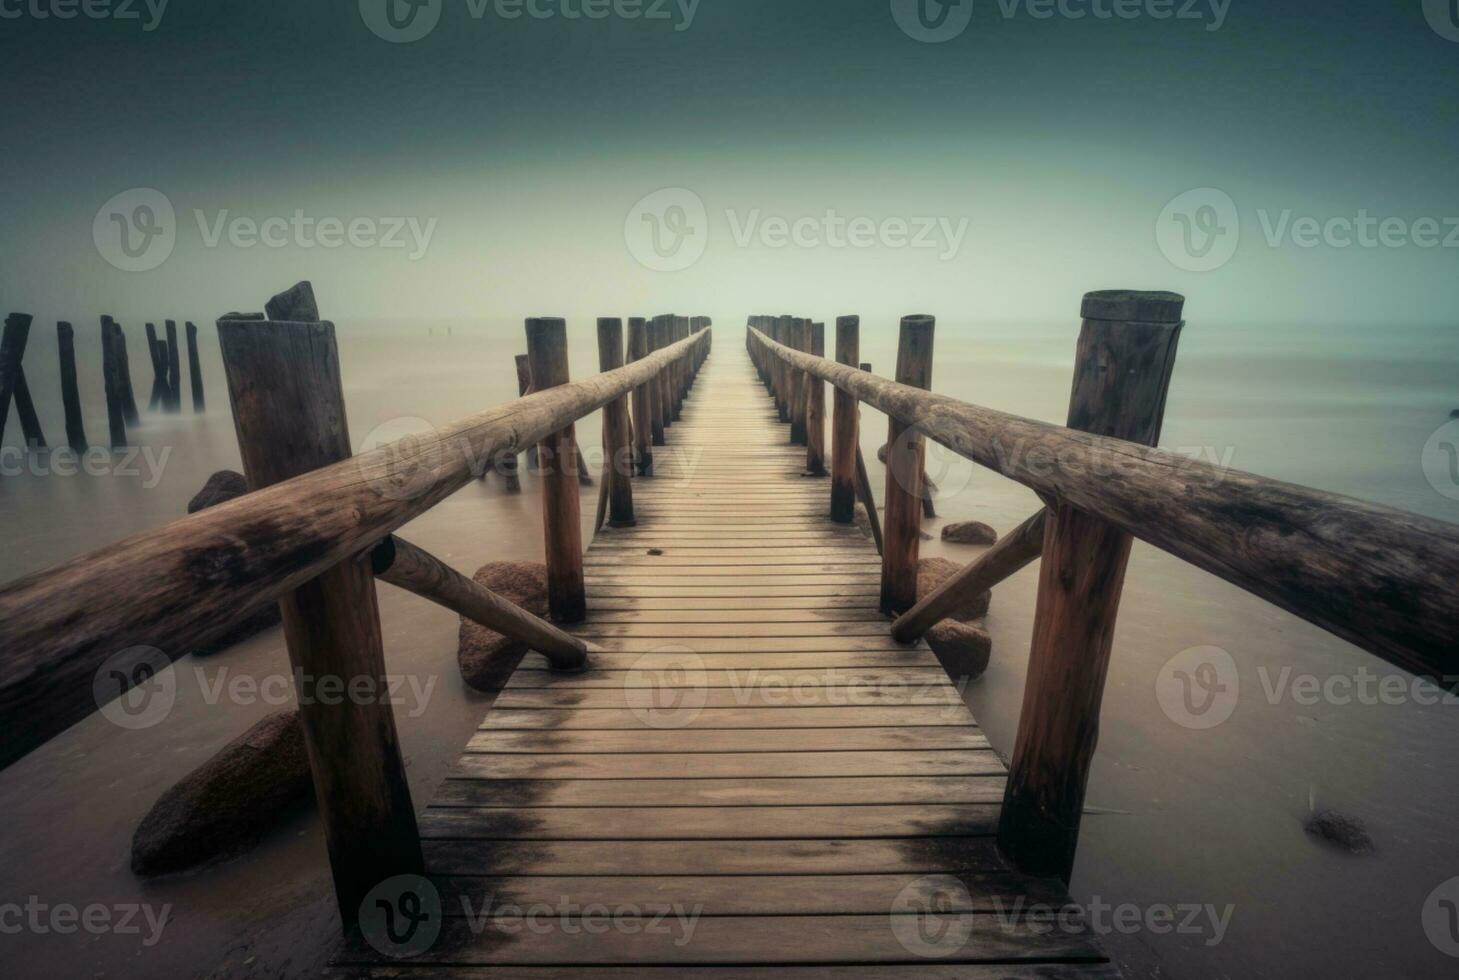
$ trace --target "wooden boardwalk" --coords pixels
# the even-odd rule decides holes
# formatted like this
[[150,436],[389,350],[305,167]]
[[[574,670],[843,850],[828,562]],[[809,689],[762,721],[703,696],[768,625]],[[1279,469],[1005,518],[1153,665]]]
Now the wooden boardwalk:
[[[993,846],[1006,771],[930,650],[894,644],[878,605],[879,560],[874,545],[857,530],[828,520],[828,480],[803,476],[804,448],[787,446],[787,433],[746,357],[723,347],[708,361],[656,461],[656,477],[634,481],[637,527],[599,532],[586,556],[590,620],[575,632],[601,647],[588,674],[554,675],[534,653],[519,668],[420,823],[428,866],[444,911],[439,937],[419,955],[395,963],[355,936],[336,961],[339,976],[687,978],[1048,978],[1117,976],[1088,935],[1027,911],[1068,902],[1061,883],[1011,873]],[[539,909],[535,927],[509,913]],[[491,918],[473,920],[490,901]]]

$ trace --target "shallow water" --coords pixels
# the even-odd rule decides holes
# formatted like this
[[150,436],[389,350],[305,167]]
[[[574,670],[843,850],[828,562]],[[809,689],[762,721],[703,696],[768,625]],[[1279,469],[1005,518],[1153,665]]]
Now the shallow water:
[[[1085,903],[1233,907],[1224,936],[1147,927],[1105,940],[1134,976],[1206,977],[1374,974],[1449,977],[1454,964],[1427,939],[1420,914],[1427,896],[1459,870],[1452,815],[1459,810],[1459,705],[1415,703],[1404,680],[1402,703],[1367,703],[1266,694],[1284,680],[1396,673],[1355,648],[1152,548],[1136,544],[1122,608],[1089,797],[1073,891]],[[145,946],[142,935],[8,934],[3,942],[11,975],[104,975],[108,977],[309,975],[326,954],[336,926],[321,835],[312,813],[300,814],[248,856],[188,875],[140,885],[128,870],[130,833],[163,790],[276,706],[208,699],[219,677],[275,674],[288,664],[276,630],[207,660],[178,662],[178,702],[161,725],[123,732],[98,714],[0,774],[0,799],[11,829],[0,842],[0,902],[171,905],[161,942]],[[1183,338],[1161,444],[1244,469],[1459,522],[1459,502],[1438,492],[1421,470],[1423,446],[1459,404],[1459,345],[1452,332],[1190,325]],[[178,517],[210,471],[239,464],[213,330],[202,330],[209,413],[168,416],[145,411],[151,376],[140,325],[130,323],[131,363],[144,419],[134,471],[63,476],[43,457],[14,452],[19,433],[8,431],[0,501],[6,520],[0,580],[9,580]],[[520,327],[504,323],[340,324],[342,365],[354,444],[406,416],[439,425],[517,394],[511,353],[522,349]],[[456,616],[382,584],[381,609],[389,667],[433,686],[427,703],[397,710],[412,792],[423,806],[490,702],[462,686],[455,664]],[[1062,423],[1078,324],[1020,326],[940,323],[934,389],[1014,413]],[[540,509],[532,479],[513,497],[494,479],[471,485],[402,532],[467,573],[489,560],[541,558]],[[965,695],[999,751],[1012,752],[1038,573],[1031,567],[998,589],[988,622],[996,647],[990,672]],[[1226,723],[1200,731],[1173,722],[1154,695],[1161,668],[1179,651],[1209,645],[1228,651],[1240,675],[1240,695]],[[963,461],[933,456],[943,520],[981,519],[1007,531],[1035,509],[1032,493]],[[36,324],[25,367],[51,442],[62,437],[53,331]],[[1377,846],[1371,857],[1343,855],[1306,837],[1301,824],[1313,805],[1361,818]],[[106,434],[94,325],[77,323],[83,397],[90,438]],[[894,361],[894,325],[864,325],[863,356],[885,375]],[[574,376],[597,370],[591,324],[571,327]],[[862,442],[873,470],[885,423],[868,409]],[[739,330],[721,328],[716,357],[742,358]],[[978,551],[932,542],[923,551],[967,561]],[[596,415],[577,426],[584,447],[600,441]],[[584,494],[585,524],[595,495]]]

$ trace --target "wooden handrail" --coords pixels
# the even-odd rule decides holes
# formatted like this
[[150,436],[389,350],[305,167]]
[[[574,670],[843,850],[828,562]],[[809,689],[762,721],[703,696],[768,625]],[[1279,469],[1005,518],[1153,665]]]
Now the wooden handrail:
[[1459,525],[1219,466],[1172,453],[1019,417],[896,383],[784,347],[752,327],[755,341],[782,363],[806,370],[969,459],[1033,489],[1037,493],[1103,519],[1148,542],[1341,637],[1399,667],[1451,687],[1459,675],[1459,645],[1452,641],[1459,615]]
[[8,733],[0,752],[0,767],[7,766],[98,708],[92,679],[109,656],[136,646],[153,646],[171,661],[341,561],[362,552],[464,486],[502,450],[519,452],[650,380],[711,342],[708,328],[618,370],[546,390],[486,410],[427,435],[407,438],[144,532],[0,588],[0,726]]

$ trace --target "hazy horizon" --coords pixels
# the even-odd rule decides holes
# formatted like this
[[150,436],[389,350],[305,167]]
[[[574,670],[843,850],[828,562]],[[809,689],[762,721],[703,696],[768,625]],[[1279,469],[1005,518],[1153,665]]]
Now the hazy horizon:
[[[1455,324],[1459,194],[1451,172],[1459,137],[1452,83],[1459,45],[1429,25],[1422,2],[1340,11],[1316,3],[1192,5],[1190,18],[1154,19],[1159,3],[1139,4],[1135,20],[1034,16],[1038,3],[976,3],[966,29],[942,43],[919,43],[900,28],[888,0],[644,4],[666,18],[569,19],[569,0],[539,0],[548,18],[503,19],[495,2],[426,0],[440,24],[414,43],[389,43],[365,24],[379,0],[309,10],[276,2],[171,2],[151,31],[145,4],[139,20],[6,18],[0,25],[0,64],[10,95],[3,108],[15,199],[1,234],[5,308],[85,323],[104,311],[128,322],[252,309],[298,278],[313,279],[330,318],[517,318],[545,311],[575,317],[697,309],[722,316],[777,309],[888,318],[916,310],[965,321],[1076,319],[1082,292],[1109,286],[1183,291],[1189,318],[1222,323]],[[174,211],[172,252],[154,268],[123,272],[103,254],[113,215],[134,216],[140,187],[159,190]],[[1213,271],[1188,271],[1166,254],[1181,233],[1204,236],[1214,215],[1236,253]],[[404,244],[319,246],[316,222],[363,220],[370,236]],[[1351,247],[1303,240],[1302,220],[1350,227]],[[643,249],[656,231],[667,246],[687,244],[662,272],[643,264]],[[1170,202],[1209,187],[1233,203],[1241,229],[1234,239],[1222,197],[1192,197],[1162,218]],[[849,222],[860,219],[872,247],[847,244]],[[270,218],[280,246],[247,243]],[[1373,245],[1356,244],[1366,214]]]

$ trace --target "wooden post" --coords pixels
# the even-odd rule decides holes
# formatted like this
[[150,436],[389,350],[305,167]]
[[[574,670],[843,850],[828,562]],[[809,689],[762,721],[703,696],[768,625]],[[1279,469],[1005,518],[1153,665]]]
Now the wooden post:
[[198,349],[198,329],[193,322],[188,321],[185,325],[189,367],[190,382],[194,412],[200,414],[206,411],[203,381]]
[[115,340],[116,327],[114,319],[104,314],[101,318],[101,341],[103,360],[103,375],[109,427],[111,449],[122,449],[128,445],[121,392],[121,384],[119,363]]
[[12,313],[6,317],[3,336],[0,340],[0,436],[2,436],[7,422],[10,405],[18,385],[24,352],[28,343],[28,337],[33,318],[30,314]]
[[73,325],[62,320],[57,327],[60,379],[68,444],[76,453],[83,453],[89,449],[80,402],[76,368]]
[[168,392],[166,356],[165,348],[158,338],[155,323],[148,322],[145,326],[149,353],[154,374],[153,383],[149,399],[149,411],[154,411],[161,407],[165,407]]
[[[606,454],[603,476],[609,506],[608,525],[615,528],[635,525],[632,485],[632,452],[628,398],[623,396],[603,408],[604,449]],[[600,372],[607,372],[624,366],[623,325],[620,318],[599,318],[597,322],[599,350]]]
[[[636,471],[639,476],[649,477],[653,475],[651,384],[643,384],[634,388],[632,395],[632,427],[634,443]],[[631,363],[640,360],[648,355],[648,325],[643,317],[632,317],[629,321],[627,361]]]
[[[1058,875],[1068,882],[1072,872],[1088,777],[1098,735],[1100,707],[1124,576],[1132,540],[1130,535],[1101,520],[1054,501],[1047,516],[1033,633],[1022,711],[999,827],[999,847],[1018,867],[1032,874]],[[1089,293],[1084,299],[1068,427],[1152,446],[1157,443],[1180,330],[1183,298],[1172,293],[1113,292]]]
[[[791,420],[791,410],[788,395],[788,379],[790,372],[788,365],[778,357],[771,357],[777,411],[781,422],[788,424]],[[791,346],[791,335],[793,316],[781,315],[776,318],[772,339],[785,346]]]
[[[574,426],[570,424],[542,441],[538,450],[543,472],[543,508],[549,608],[554,620],[567,625],[586,619],[586,604],[581,523]],[[565,320],[558,318],[532,318],[527,321],[528,356],[534,387],[539,392],[568,383],[569,371]]]
[[[856,453],[856,469],[858,493],[868,516],[868,521],[879,555],[885,555],[883,534],[877,505],[862,451],[858,442]],[[872,364],[863,362],[859,366],[860,371],[872,373]],[[858,426],[859,424],[859,406],[858,408]]]
[[[280,599],[285,637],[297,680],[302,726],[330,857],[338,907],[346,932],[356,923],[362,902],[371,889],[390,876],[425,872],[420,841],[389,698],[374,578],[368,552],[345,560]],[[351,456],[334,326],[329,322],[219,321],[219,337],[240,449],[250,490],[258,490]],[[177,347],[169,347],[174,368]]]
[[[670,408],[672,421],[679,421],[682,415],[682,405],[684,394],[684,361],[677,361],[665,372],[670,392]],[[677,315],[671,315],[668,320],[668,343],[673,344],[682,339],[685,334],[685,318]]]
[[[665,423],[664,388],[661,374],[653,379],[649,386],[650,396],[649,400],[651,441],[653,446],[662,446],[666,445]],[[647,323],[648,349],[649,353],[654,353],[663,346],[662,325],[662,316],[655,316]]]
[[[831,515],[833,521],[845,524],[853,523],[856,497],[857,464],[856,460],[859,443],[858,404],[854,396],[836,387],[833,391]],[[859,360],[859,316],[842,316],[836,320],[836,359],[838,363],[855,367]]]
[[[922,497],[921,484],[924,465],[924,440],[916,428],[893,417],[890,421],[887,446],[884,539],[881,590],[881,608],[886,614],[895,615],[910,609],[916,602]],[[935,319],[931,316],[911,315],[901,320],[896,376],[897,383],[930,390]]]
[[[532,379],[528,355],[515,355],[515,362],[519,391],[519,397],[524,397],[532,391]],[[527,448],[527,458],[529,472],[539,470],[537,446],[533,445]]]
[[[790,443],[794,445],[806,445],[807,439],[806,406],[806,393],[809,387],[805,372],[793,368],[788,371],[787,387],[790,415]],[[796,317],[792,320],[790,336],[787,345],[797,351],[808,352],[808,325],[805,319]]]
[[[808,373],[803,377],[807,388],[805,416],[806,420],[807,450],[806,471],[809,475],[818,477],[826,475],[824,459],[825,451],[825,382]],[[818,357],[825,357],[825,325],[821,323],[808,323],[809,339],[809,353]]]
[[114,336],[119,364],[120,392],[125,421],[128,426],[136,426],[140,424],[140,415],[136,401],[130,367],[128,343],[124,327],[114,321]]
[[[674,398],[671,380],[672,368],[666,368],[658,375],[659,387],[659,404],[662,428],[666,431],[671,427],[674,420],[673,406]],[[655,318],[657,337],[655,350],[664,349],[672,344],[672,315],[660,315]]]
[[179,341],[176,322],[168,319],[165,323],[166,330],[168,385],[169,391],[166,411],[173,413],[180,412],[181,400],[180,359]]

